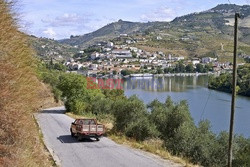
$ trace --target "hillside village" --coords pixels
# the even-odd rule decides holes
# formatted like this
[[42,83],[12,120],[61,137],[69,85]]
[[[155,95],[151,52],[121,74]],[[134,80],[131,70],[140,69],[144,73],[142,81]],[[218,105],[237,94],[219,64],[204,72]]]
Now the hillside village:
[[205,73],[220,72],[232,69],[231,63],[228,62],[224,63],[217,62],[217,58],[207,57],[198,58],[198,57],[191,58],[187,58],[180,55],[176,55],[166,54],[160,50],[156,52],[148,52],[139,48],[134,46],[134,44],[145,39],[134,39],[126,34],[120,34],[120,36],[116,38],[115,42],[107,41],[101,41],[96,44],[91,46],[87,49],[80,51],[74,58],[70,58],[65,64],[70,71],[78,71],[78,73],[89,76],[95,76],[106,77],[111,75],[118,76],[127,76],[132,74],[132,76],[142,76],[155,74],[160,75],[170,75],[170,73],[186,73],[186,75],[196,75],[199,73]]
[[250,29],[249,23],[250,9],[248,5],[239,6],[235,5],[221,4],[209,10],[190,14],[176,18],[170,22],[150,22],[144,23],[119,20],[109,24],[93,32],[86,34],[73,36],[72,34],[69,39],[55,40],[36,38],[32,37],[31,43],[36,51],[39,58],[46,61],[53,59],[53,61],[62,63],[67,66],[67,70],[80,73],[84,75],[107,77],[113,75],[117,77],[133,75],[170,75],[184,73],[187,75],[192,75],[212,73],[220,73],[226,71],[231,70],[231,66],[233,51],[233,24],[234,16],[233,9],[237,8],[244,15],[241,19],[241,23],[239,29],[239,46],[238,50],[239,54],[238,61],[239,65],[245,62],[250,62],[250,39],[249,35]]

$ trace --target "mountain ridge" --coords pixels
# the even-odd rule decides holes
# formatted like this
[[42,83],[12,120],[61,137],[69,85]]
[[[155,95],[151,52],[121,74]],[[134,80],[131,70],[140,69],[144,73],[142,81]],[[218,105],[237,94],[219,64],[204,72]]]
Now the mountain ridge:
[[[153,31],[156,29],[162,29],[171,26],[169,27],[181,26],[177,24],[181,22],[185,26],[191,26],[191,28],[197,24],[204,23],[207,25],[211,25],[215,28],[219,30],[223,29],[226,34],[227,32],[228,26],[232,26],[232,22],[233,16],[234,11],[239,11],[243,14],[243,18],[247,20],[243,27],[246,28],[250,28],[250,5],[243,5],[243,6],[232,4],[220,4],[215,7],[205,11],[192,13],[182,16],[176,18],[169,22],[146,22],[148,23],[138,22],[124,21],[120,19],[119,21],[110,23],[103,27],[93,32],[86,34],[66,39],[59,40],[60,43],[68,44],[73,46],[77,45],[81,47],[86,47],[93,44],[99,40],[106,40],[111,39],[121,34],[129,34],[129,35],[137,33],[142,33],[146,31]],[[192,25],[184,23],[183,19],[187,19],[190,20],[194,19],[199,22],[194,23],[192,20]],[[202,16],[206,18],[202,20]],[[207,22],[211,20],[211,23]],[[250,39],[249,42],[250,44]]]

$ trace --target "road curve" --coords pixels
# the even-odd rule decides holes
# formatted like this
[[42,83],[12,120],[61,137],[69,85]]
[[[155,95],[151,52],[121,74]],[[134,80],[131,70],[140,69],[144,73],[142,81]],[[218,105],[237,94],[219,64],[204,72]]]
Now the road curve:
[[71,137],[69,129],[73,119],[64,114],[64,107],[57,107],[44,110],[40,113],[35,115],[44,137],[44,141],[47,147],[53,155],[54,159],[63,167],[129,167],[158,167],[160,166],[177,167],[181,166],[170,161],[162,159],[154,155],[143,151],[130,148],[126,146],[120,145],[105,137],[101,138],[99,142],[92,140],[90,140],[79,142],[74,138]]

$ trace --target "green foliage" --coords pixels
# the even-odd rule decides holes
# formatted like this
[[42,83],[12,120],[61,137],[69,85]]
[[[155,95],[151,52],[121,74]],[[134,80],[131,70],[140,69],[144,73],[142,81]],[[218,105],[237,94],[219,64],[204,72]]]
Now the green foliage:
[[164,68],[164,72],[165,74],[168,73],[173,73],[174,71],[174,69],[170,67],[166,68]]
[[137,57],[137,53],[132,50],[131,53],[132,53],[132,57],[135,58]]
[[68,68],[61,63],[56,63],[53,65],[53,69],[61,71],[66,71],[67,69]]
[[159,66],[156,70],[156,73],[159,74],[163,74],[164,72]]
[[92,106],[91,108],[91,112],[97,115],[106,114],[110,114],[112,111],[112,106],[114,101],[108,98],[97,96],[97,98],[96,96],[92,102],[91,101]]
[[200,73],[204,72],[204,66],[203,65],[199,63],[200,64],[196,64],[196,71]]
[[129,70],[122,70],[121,73],[123,76],[129,75],[133,73],[133,71]]
[[101,48],[90,47],[86,49],[84,49],[84,53],[89,54],[95,52],[101,52],[102,51]]
[[134,139],[142,141],[145,140],[145,139],[151,137],[149,138],[157,137],[159,134],[157,130],[156,131],[156,126],[150,122],[148,118],[145,116],[141,116],[143,117],[137,117],[139,118],[134,121],[129,123],[127,127],[126,128],[125,132],[126,136],[136,138]]
[[[155,124],[157,129],[160,133],[160,137],[164,140],[167,150],[171,152],[176,155],[180,155],[188,158],[194,163],[199,164],[203,166],[216,166],[220,167],[222,166],[226,166],[227,161],[228,139],[228,133],[222,132],[217,136],[211,131],[210,126],[210,122],[206,120],[200,122],[197,127],[195,125],[192,119],[188,110],[188,107],[185,101],[181,101],[180,103],[173,103],[172,99],[169,96],[163,104],[157,100],[152,101],[148,106],[151,111],[149,118]],[[236,136],[235,141],[233,145],[235,158],[234,163],[243,162],[238,166],[243,166],[249,163],[249,146],[249,140],[241,137]]]
[[185,68],[185,71],[190,73],[194,72],[194,68],[192,64],[188,64]]
[[65,107],[67,111],[72,112],[75,114],[80,115],[84,113],[84,111],[85,113],[88,106],[88,104],[79,98],[73,97],[72,98],[68,98],[66,102],[65,103]]
[[231,92],[232,86],[231,81],[232,83],[232,75],[228,73],[223,73],[218,77],[211,76],[209,79],[209,83],[208,86],[209,88],[218,90],[227,92]]
[[115,129],[120,132],[125,132],[125,133],[128,137],[132,137],[136,139],[137,140],[143,140],[149,137],[155,137],[159,134],[155,127],[149,120],[148,118],[148,114],[145,106],[144,103],[135,96],[133,96],[127,99],[118,99],[114,105],[113,112],[115,120]]
[[240,144],[239,142],[240,147],[239,151],[236,153],[235,158],[233,161],[233,166],[238,167],[246,167],[250,166],[250,139],[246,140],[242,138],[241,139]]
[[[246,64],[246,65],[238,67],[237,74],[237,93],[241,95],[248,96],[250,96],[250,65],[248,64]],[[212,89],[215,89],[221,91],[228,92],[232,92],[232,74],[228,73],[224,73],[217,77],[210,77],[208,87]]]
[[110,99],[113,100],[123,99],[127,97],[124,96],[124,90],[120,89],[103,89],[102,92],[105,96],[105,97]]
[[147,106],[151,108],[151,115],[150,117],[155,124],[158,129],[161,133],[163,139],[169,139],[174,138],[176,130],[184,123],[187,122],[193,122],[193,121],[189,112],[188,109],[187,103],[184,101],[182,101],[178,104],[174,104],[170,97],[169,96],[164,104],[162,104],[156,100],[152,102],[152,103]]
[[66,107],[67,111],[75,113],[87,112],[87,109],[91,108],[91,102],[92,102],[98,97],[104,97],[104,96],[99,89],[88,89],[87,86],[87,80],[83,76],[75,74],[67,73],[65,73],[60,76],[60,81],[58,85],[58,90],[59,88],[62,92],[62,97],[66,98]]
[[37,73],[40,79],[45,83],[49,84],[51,86],[52,92],[54,95],[55,100],[57,103],[61,99],[62,93],[57,87],[57,86],[59,82],[59,80],[60,72],[58,71],[46,69],[49,67],[47,65],[42,63],[41,61],[38,65],[38,69]]
[[178,61],[178,65],[177,63],[175,68],[174,70],[176,74],[177,73],[185,72],[185,68],[184,64],[180,61],[179,63]]

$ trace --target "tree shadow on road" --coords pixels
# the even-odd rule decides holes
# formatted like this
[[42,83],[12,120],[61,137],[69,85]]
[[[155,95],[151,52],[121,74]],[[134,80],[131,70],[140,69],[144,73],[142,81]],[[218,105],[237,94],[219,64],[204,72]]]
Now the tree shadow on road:
[[59,140],[61,141],[59,142],[66,143],[72,143],[87,142],[91,142],[89,143],[94,142],[97,140],[92,140],[91,138],[81,139],[83,140],[79,141],[74,137],[73,137],[70,135],[62,135],[56,138]]
[[54,110],[46,109],[44,110],[43,110],[39,113],[43,113],[54,114],[63,114],[67,111],[63,110]]

